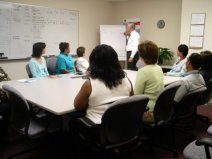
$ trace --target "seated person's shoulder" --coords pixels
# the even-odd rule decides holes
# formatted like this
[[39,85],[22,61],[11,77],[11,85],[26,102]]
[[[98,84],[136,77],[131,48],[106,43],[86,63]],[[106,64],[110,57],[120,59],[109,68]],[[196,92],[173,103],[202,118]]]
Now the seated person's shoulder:
[[43,57],[41,57],[42,61],[46,61],[47,60]]
[[69,53],[67,57],[72,59],[73,57],[71,56],[73,55]]
[[83,61],[87,61],[87,59],[83,57],[81,58]]
[[57,58],[57,62],[61,62],[61,61],[65,60],[65,58],[61,53]]
[[151,73],[152,71],[156,72],[154,71],[162,72],[162,68],[158,65],[150,65],[152,66],[147,66],[143,67],[138,70],[139,73]]
[[57,57],[58,59],[63,58],[63,54],[60,53]]
[[35,60],[32,56],[29,61],[30,62],[34,61]]
[[29,61],[29,65],[30,64],[36,63],[36,62],[35,58],[31,58]]
[[155,65],[155,68],[160,71],[163,71],[161,66],[157,65]]
[[139,69],[137,73],[137,74],[141,74],[147,72],[149,70],[145,67],[143,67]]

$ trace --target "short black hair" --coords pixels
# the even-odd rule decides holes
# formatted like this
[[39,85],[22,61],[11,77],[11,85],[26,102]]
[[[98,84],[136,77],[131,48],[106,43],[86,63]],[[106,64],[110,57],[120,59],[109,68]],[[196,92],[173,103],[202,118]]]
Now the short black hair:
[[190,61],[193,69],[198,70],[201,66],[202,62],[202,58],[200,54],[197,53],[193,53],[189,56],[188,61]]
[[178,46],[178,51],[181,52],[185,59],[186,55],[187,56],[189,49],[187,45],[183,44],[182,44]]
[[212,53],[211,51],[207,50],[203,51],[202,52],[201,50],[200,55],[211,55]]
[[208,71],[212,69],[212,52],[207,50],[205,51],[200,52],[200,54],[202,58],[202,62],[201,69],[204,70]]
[[43,42],[36,42],[38,43],[34,43],[33,46],[32,53],[32,57],[41,57],[43,49],[47,48],[46,47],[46,44]]
[[82,57],[85,52],[85,47],[81,47],[83,46],[77,48],[77,55],[78,57]]
[[69,43],[65,42],[62,42],[59,44],[59,48],[61,52],[65,52],[66,51],[64,50],[69,48]]
[[138,49],[140,57],[144,60],[145,63],[149,65],[152,64],[156,64],[158,61],[159,54],[158,47],[156,44],[151,41],[145,41],[143,42],[138,45]]
[[89,67],[90,73],[90,77],[94,79],[99,79],[103,81],[107,87],[111,89],[122,83],[122,79],[125,77],[125,73],[122,69],[118,60],[118,56],[116,52],[111,46],[103,44],[104,45],[99,45],[95,47],[91,53],[89,58],[90,68]]

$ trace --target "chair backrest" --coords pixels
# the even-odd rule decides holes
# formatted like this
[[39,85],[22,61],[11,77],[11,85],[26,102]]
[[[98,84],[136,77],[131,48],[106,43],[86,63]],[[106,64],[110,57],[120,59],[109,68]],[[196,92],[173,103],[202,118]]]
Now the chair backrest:
[[56,73],[56,68],[57,56],[51,56],[46,59],[47,67],[48,71],[50,75],[55,75]]
[[207,89],[206,87],[202,87],[198,89],[197,89],[194,91],[184,96],[180,102],[175,104],[174,109],[174,117],[184,117],[192,115],[194,113],[197,102],[200,97],[204,91],[208,90]]
[[202,98],[204,102],[204,103],[208,103],[212,97],[212,80],[211,78],[207,84],[206,83],[207,90],[203,93]]
[[77,60],[75,60],[74,63],[74,65],[76,72],[82,72],[78,70],[80,69],[77,68]]
[[2,85],[3,89],[8,93],[9,103],[11,111],[11,115],[10,120],[12,127],[17,130],[17,131],[22,133],[26,135],[27,135],[28,130],[30,122],[30,118],[29,113],[30,109],[28,104],[26,100],[21,94],[20,92],[19,92],[14,88],[8,85]]
[[165,121],[170,120],[173,114],[174,106],[174,98],[177,90],[180,86],[181,84],[180,80],[179,82],[175,82],[169,85],[163,89],[163,90],[158,97],[156,101],[156,103],[154,109],[154,120],[156,123],[160,121]]
[[100,139],[102,144],[111,144],[118,143],[131,140],[137,136],[141,127],[142,120],[142,116],[148,103],[149,99],[147,96],[143,95],[135,95],[137,96],[133,96],[119,100],[113,103],[112,104],[110,108],[103,114],[100,133],[101,139]]
[[32,78],[33,76],[30,69],[29,64],[26,65],[26,70],[29,78]]

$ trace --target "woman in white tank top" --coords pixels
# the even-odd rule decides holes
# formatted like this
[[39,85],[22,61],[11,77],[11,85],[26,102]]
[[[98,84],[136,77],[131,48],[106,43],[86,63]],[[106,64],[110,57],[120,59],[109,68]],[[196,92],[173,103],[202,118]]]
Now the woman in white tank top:
[[86,81],[81,88],[81,89],[75,98],[74,105],[76,110],[86,110],[86,116],[96,124],[100,124],[102,116],[106,110],[107,110],[111,103],[119,99],[127,97],[133,95],[133,90],[132,85],[130,81],[127,77],[125,73],[121,68],[119,63],[117,54],[114,49],[110,46],[106,45],[98,45],[92,52],[89,58],[90,68],[89,67],[90,73],[90,79]]

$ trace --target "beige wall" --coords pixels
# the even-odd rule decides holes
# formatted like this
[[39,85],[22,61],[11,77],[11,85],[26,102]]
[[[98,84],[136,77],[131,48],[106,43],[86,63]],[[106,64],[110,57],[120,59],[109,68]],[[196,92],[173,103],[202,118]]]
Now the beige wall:
[[[113,11],[114,23],[122,24],[123,19],[130,18],[140,18],[141,20],[141,24],[142,40],[151,40],[153,41],[161,47],[166,47],[170,48],[174,51],[176,51],[177,46],[179,45],[180,39],[180,32],[181,12],[181,0],[128,0],[130,1],[120,2],[115,2],[113,6]],[[158,29],[156,25],[157,21],[161,19],[165,19],[166,24],[164,29]]]
[[204,35],[204,40],[203,49],[190,49],[190,53],[195,52],[199,52],[202,50],[211,50],[212,52],[212,42],[211,44],[212,38],[212,16],[212,0],[183,0],[182,3],[182,10],[181,29],[181,37],[180,39],[181,43],[184,43],[189,45],[190,24],[191,18],[191,14],[194,13],[206,13],[206,17]]
[[[10,2],[22,3],[27,4],[37,5],[49,7],[67,9],[72,10],[76,10],[80,12],[79,21],[79,45],[82,45],[86,47],[87,57],[89,56],[91,50],[98,44],[99,44],[99,25],[102,24],[112,24],[112,3],[107,1],[99,0],[10,0]],[[8,74],[12,79],[15,79],[26,78],[27,76],[25,69],[25,66],[27,62],[26,60],[22,60],[18,61],[4,62],[0,61],[1,68],[2,66]],[[8,0],[4,0],[2,1],[6,1]]]
[[[175,51],[178,44],[179,44],[181,3],[181,0],[132,0],[124,2],[116,2],[112,3],[107,1],[101,0],[62,0],[58,1],[54,0],[9,0],[13,2],[29,4],[66,9],[74,10],[78,10],[80,12],[79,29],[79,45],[85,46],[87,50],[87,57],[89,56],[90,52],[95,45],[99,44],[99,24],[121,24],[122,20],[126,18],[132,18],[137,17],[141,18],[142,26],[142,39],[144,40],[148,39],[156,42],[159,46],[164,47],[168,47]],[[13,80],[14,79],[26,78],[27,76],[25,69],[25,66],[27,62],[25,59],[20,61],[2,62],[1,61],[1,65]],[[166,27],[161,30],[156,28],[156,21],[163,18],[166,22]],[[129,8],[134,8],[130,11]]]

